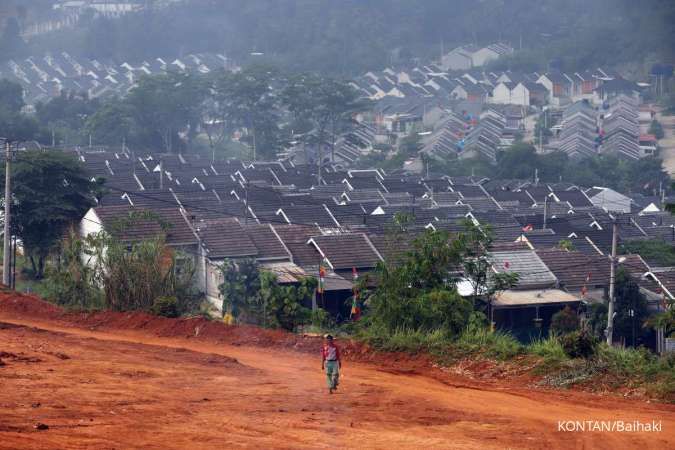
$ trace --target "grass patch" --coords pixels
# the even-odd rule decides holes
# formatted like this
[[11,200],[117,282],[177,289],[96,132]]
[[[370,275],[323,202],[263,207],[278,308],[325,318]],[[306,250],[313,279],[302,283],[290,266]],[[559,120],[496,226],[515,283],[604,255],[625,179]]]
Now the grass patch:
[[392,333],[371,328],[361,329],[355,337],[366,342],[379,350],[414,353],[425,351],[437,357],[444,357],[458,358],[478,355],[499,360],[507,360],[522,353],[524,349],[522,345],[508,333],[500,332],[491,332],[485,329],[473,330],[465,330],[459,337],[454,337],[443,330],[426,331],[422,330],[399,329]]
[[539,339],[534,341],[527,346],[527,351],[531,354],[541,358],[541,362],[535,367],[534,372],[541,375],[552,371],[559,368],[570,359],[566,353],[559,340],[555,337],[552,336],[545,339]]
[[510,334],[500,331],[492,332],[486,329],[469,330],[467,329],[460,335],[455,344],[458,351],[468,356],[478,354],[499,360],[507,360],[523,353],[524,347]]
[[441,353],[450,346],[452,345],[452,341],[446,332],[438,330],[428,332],[421,330],[399,329],[392,333],[370,327],[357,333],[356,337],[361,340],[378,349],[384,351],[415,353],[423,351],[427,351],[431,353]]

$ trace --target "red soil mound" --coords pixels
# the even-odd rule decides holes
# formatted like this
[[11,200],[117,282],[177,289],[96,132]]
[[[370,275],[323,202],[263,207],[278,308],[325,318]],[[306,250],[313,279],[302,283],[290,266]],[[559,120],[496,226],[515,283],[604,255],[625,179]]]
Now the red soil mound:
[[[317,352],[317,359],[322,342],[321,337],[300,335],[280,330],[267,329],[246,325],[229,326],[223,323],[201,317],[176,319],[155,316],[144,312],[119,312],[107,311],[85,312],[69,312],[35,296],[6,291],[0,293],[0,310],[4,314],[17,317],[60,322],[72,326],[90,329],[113,330],[140,330],[159,337],[187,338],[232,345],[284,348],[307,353]],[[397,366],[396,371],[411,373],[423,368],[429,368],[432,364],[427,355],[413,355],[401,353],[382,353],[375,351],[365,344],[353,341],[340,341],[339,345],[345,358],[350,360],[371,361],[393,367]],[[401,363],[405,363],[405,369],[401,369]]]

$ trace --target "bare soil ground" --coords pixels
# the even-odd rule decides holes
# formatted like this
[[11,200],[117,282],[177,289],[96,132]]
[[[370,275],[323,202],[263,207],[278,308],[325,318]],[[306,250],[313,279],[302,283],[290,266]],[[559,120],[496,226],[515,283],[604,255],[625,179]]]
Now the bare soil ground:
[[[425,357],[411,358],[393,354],[378,354],[356,344],[344,343],[346,358],[340,392],[328,396],[318,356],[320,340],[247,327],[230,327],[200,319],[182,320],[162,319],[136,313],[67,314],[32,297],[0,294],[0,401],[0,449],[32,448],[160,449],[173,448],[533,448],[675,448],[675,410],[673,406],[571,391],[559,392],[529,389],[504,380],[478,381],[432,369]],[[587,420],[662,421],[661,433],[571,433],[558,431],[558,420]]]

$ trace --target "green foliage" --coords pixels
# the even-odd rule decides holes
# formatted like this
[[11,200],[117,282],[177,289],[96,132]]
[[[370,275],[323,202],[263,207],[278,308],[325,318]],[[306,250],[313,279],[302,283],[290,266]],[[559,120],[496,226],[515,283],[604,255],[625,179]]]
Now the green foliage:
[[654,328],[662,328],[666,337],[671,336],[675,331],[675,301],[671,300],[668,300],[665,311],[660,312],[649,319],[650,320],[646,323],[650,326]]
[[564,181],[583,186],[601,185],[623,192],[643,192],[651,195],[653,190],[659,187],[659,183],[670,184],[670,178],[663,168],[661,160],[655,157],[642,158],[638,160],[625,160],[612,155],[600,155],[578,161],[568,159],[567,155],[561,152],[554,152],[546,154],[538,154],[532,145],[518,141],[507,150],[498,154],[498,165],[493,165],[483,158],[455,159],[444,161],[432,160],[432,169],[451,175],[464,176],[471,173],[495,179],[510,179],[515,178],[532,179],[537,169],[540,182],[555,182]]
[[379,328],[373,327],[360,330],[360,338],[377,348],[387,351],[417,353],[423,351],[427,351],[438,354],[442,354],[448,351],[452,345],[452,341],[444,331],[439,329],[430,332],[423,330],[397,329],[392,332],[385,331]]
[[69,237],[62,242],[58,263],[56,267],[49,268],[46,275],[47,279],[42,294],[49,300],[63,306],[81,309],[89,309],[102,308],[104,304],[102,291],[98,288],[95,268],[87,264],[82,257],[86,250],[84,242],[76,237],[72,230]]
[[558,336],[568,334],[579,329],[579,319],[577,313],[568,306],[566,307],[552,316],[550,330],[553,334]]
[[632,343],[632,332],[635,331],[637,340],[645,331],[643,325],[649,315],[646,297],[640,291],[639,285],[633,280],[625,269],[619,268],[616,279],[615,307],[616,315],[614,319],[614,335],[619,338],[624,338],[627,343]]
[[180,148],[179,132],[187,129],[188,142],[193,138],[200,121],[200,107],[206,93],[196,75],[188,74],[169,73],[159,75],[142,77],[138,83],[131,91],[126,99],[131,111],[131,116],[136,126],[137,138],[144,147],[148,147],[154,144],[161,143],[161,147],[166,153],[177,152]]
[[655,118],[650,124],[650,126],[648,132],[649,134],[653,134],[657,139],[663,139],[664,135],[664,131],[662,125]]
[[23,89],[21,85],[15,82],[5,79],[0,79],[0,109],[11,114],[18,114],[24,105],[23,96]]
[[130,141],[135,124],[132,115],[132,110],[131,105],[124,101],[114,98],[109,100],[88,117],[84,125],[85,133],[92,136],[92,141],[98,144],[113,146],[120,146],[125,140]]
[[221,266],[220,270],[223,276],[223,282],[219,286],[219,290],[223,299],[223,314],[230,312],[233,316],[245,319],[249,316],[254,317],[260,317],[262,313],[258,298],[261,283],[260,276],[255,260],[251,259],[243,259],[235,261],[227,259]]
[[335,324],[330,315],[327,311],[321,308],[317,308],[311,312],[310,321],[312,326],[317,329],[322,330],[328,329],[332,328]]
[[311,311],[301,304],[310,301],[316,289],[317,285],[315,278],[304,278],[298,286],[282,286],[277,283],[276,275],[270,272],[261,272],[261,282],[260,297],[262,301],[264,309],[264,324],[276,328],[282,328],[291,331],[295,330],[299,326],[308,323],[311,317]]
[[569,251],[574,251],[575,249],[574,243],[569,239],[563,239],[558,242],[558,243],[557,247],[562,250]]
[[604,332],[607,326],[607,320],[608,308],[605,303],[594,303],[589,306],[588,316],[589,316],[586,326],[589,332],[595,337],[599,339],[604,338]]
[[580,331],[575,331],[564,335],[560,337],[560,342],[565,354],[571,358],[589,358],[595,354],[598,343],[597,339],[584,330]]
[[151,240],[136,242],[129,245],[105,234],[89,235],[87,242],[90,254],[97,265],[97,278],[104,291],[107,307],[116,311],[135,310],[151,311],[157,299],[161,297],[175,297],[177,301],[176,307],[179,315],[196,309],[200,297],[192,290],[192,282],[195,271],[191,260],[187,258],[179,258],[171,249],[166,246],[162,237]]
[[[378,268],[379,287],[368,300],[369,308],[374,324],[391,332],[397,329],[408,329],[415,330],[423,327],[429,331],[438,328],[443,323],[451,319],[447,317],[431,317],[432,310],[437,307],[444,311],[442,304],[462,303],[456,292],[450,293],[453,288],[448,276],[450,265],[459,263],[459,251],[452,244],[447,233],[427,231],[415,240],[412,251],[400,265],[392,266],[381,264]],[[436,291],[431,297],[424,295]],[[431,301],[438,301],[435,307]]]
[[223,313],[231,312],[237,320],[271,327],[292,330],[311,321],[322,321],[326,319],[323,313],[313,313],[302,304],[309,303],[316,289],[317,283],[314,278],[306,278],[300,281],[299,285],[280,285],[272,272],[260,271],[255,261],[251,259],[244,259],[239,261],[226,260],[221,267],[223,282],[219,287],[223,300]]
[[27,52],[27,44],[21,36],[21,27],[17,17],[8,16],[4,22],[4,27],[0,36],[0,60],[3,60],[20,57]]
[[471,330],[467,329],[457,339],[456,345],[459,351],[467,355],[471,355],[480,354],[485,356],[502,360],[507,360],[512,358],[523,352],[524,348],[514,337],[509,334],[500,331],[492,332],[485,328]]
[[44,133],[51,139],[51,133],[53,132],[57,140],[65,144],[74,144],[81,145],[88,144],[88,136],[85,126],[88,118],[96,113],[101,104],[98,99],[89,99],[85,94],[62,91],[60,95],[45,102],[38,102],[35,106],[35,117],[44,129]]
[[[331,149],[330,160],[334,161],[334,153],[335,143],[338,134],[351,126],[352,122],[351,118],[352,114],[366,109],[366,104],[360,100],[358,92],[345,82],[309,73],[292,76],[287,80],[286,85],[281,93],[281,100],[293,116],[292,131],[298,137],[307,145],[323,146],[327,142]],[[299,123],[300,127],[296,128]]]
[[20,84],[4,79],[0,79],[0,133],[1,137],[14,141],[24,141],[33,139],[38,134],[38,125],[34,118],[22,114],[21,111],[24,105],[23,96],[23,89]]
[[[57,152],[26,151],[21,153],[19,158],[12,164],[13,204],[13,225],[24,246],[26,254],[30,259],[34,276],[39,279],[44,275],[44,260],[64,235],[69,227],[78,222],[92,204],[94,185],[87,177],[79,161],[72,156]],[[0,175],[0,182],[4,183],[4,175],[5,171],[3,166]]]
[[226,108],[225,116],[229,126],[242,127],[247,130],[247,135],[242,139],[251,147],[253,154],[262,158],[273,158],[281,147],[278,124],[279,112],[279,105],[276,98],[270,94],[271,86],[279,76],[276,69],[265,66],[251,66],[237,73],[229,75],[221,75],[219,82],[215,85],[217,98],[222,108]]
[[532,342],[528,345],[528,351],[533,354],[543,358],[545,364],[559,363],[568,360],[569,358],[558,338],[553,336],[551,336],[546,339],[539,339]]
[[548,115],[548,111],[543,111],[539,116],[535,124],[534,135],[535,140],[538,144],[540,141],[544,144],[548,144],[549,138],[553,136],[553,134],[549,128],[555,124],[551,124],[551,119]]

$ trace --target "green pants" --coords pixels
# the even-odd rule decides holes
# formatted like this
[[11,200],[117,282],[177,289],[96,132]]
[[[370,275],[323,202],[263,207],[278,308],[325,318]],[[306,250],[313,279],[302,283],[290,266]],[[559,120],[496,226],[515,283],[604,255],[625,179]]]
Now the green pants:
[[339,382],[339,366],[338,361],[326,361],[325,365],[327,380],[327,384],[329,389],[334,389],[338,386]]

